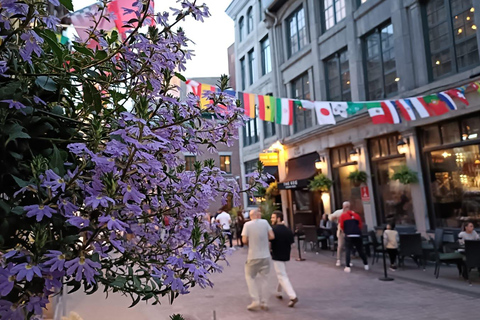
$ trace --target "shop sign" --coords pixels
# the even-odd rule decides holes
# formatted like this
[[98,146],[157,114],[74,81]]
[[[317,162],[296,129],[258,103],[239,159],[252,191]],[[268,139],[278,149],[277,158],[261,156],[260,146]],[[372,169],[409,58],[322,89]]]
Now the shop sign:
[[364,185],[360,187],[361,194],[361,198],[363,202],[370,202],[370,198],[368,186],[366,185]]
[[298,184],[298,180],[294,180],[292,181],[284,182],[283,185],[285,189],[289,189],[296,188]]
[[259,155],[259,159],[263,164],[265,166],[277,166],[278,164],[278,153],[276,152],[273,152],[269,153],[260,153]]

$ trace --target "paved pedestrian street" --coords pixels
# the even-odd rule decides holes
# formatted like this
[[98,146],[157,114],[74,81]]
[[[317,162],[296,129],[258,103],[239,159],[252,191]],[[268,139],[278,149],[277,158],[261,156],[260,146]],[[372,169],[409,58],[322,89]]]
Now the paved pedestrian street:
[[[379,272],[364,271],[359,260],[353,260],[355,264],[350,274],[343,273],[343,268],[335,267],[333,257],[332,264],[317,261],[315,255],[305,261],[299,262],[292,260],[287,265],[289,276],[299,298],[298,304],[293,308],[287,308],[288,298],[277,300],[273,295],[276,285],[275,275],[271,272],[269,280],[272,294],[269,300],[270,311],[247,311],[246,307],[250,302],[244,277],[243,265],[246,259],[247,249],[238,249],[229,258],[229,264],[222,273],[212,276],[216,286],[212,289],[194,288],[191,293],[176,300],[172,306],[166,301],[162,306],[139,304],[133,308],[128,308],[130,302],[128,298],[112,294],[105,301],[105,295],[101,291],[89,296],[80,293],[68,296],[67,311],[76,311],[85,320],[113,319],[118,320],[169,319],[170,314],[181,313],[188,320],[197,320],[290,319],[332,319],[336,320],[405,319],[474,319],[478,317],[477,309],[480,302],[480,296],[472,292],[462,292],[442,289],[435,286],[415,283],[396,278],[394,282],[383,282],[378,280]],[[431,266],[425,273],[425,277],[433,277]]]

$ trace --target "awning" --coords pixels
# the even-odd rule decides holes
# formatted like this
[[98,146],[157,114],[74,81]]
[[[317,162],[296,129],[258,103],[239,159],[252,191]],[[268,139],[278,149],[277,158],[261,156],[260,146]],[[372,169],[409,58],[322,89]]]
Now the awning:
[[278,184],[278,189],[297,189],[304,188],[308,186],[308,180],[314,176],[317,172],[315,166],[315,162],[319,157],[318,152],[314,152],[309,154],[296,158],[288,160],[288,171],[287,176],[283,182]]

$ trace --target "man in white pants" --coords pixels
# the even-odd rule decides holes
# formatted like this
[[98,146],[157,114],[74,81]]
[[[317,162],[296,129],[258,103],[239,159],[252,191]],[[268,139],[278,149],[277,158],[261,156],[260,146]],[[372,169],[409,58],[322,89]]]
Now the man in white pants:
[[333,213],[329,215],[329,220],[332,221],[336,221],[337,223],[337,237],[338,241],[337,252],[337,257],[336,266],[340,267],[341,265],[341,259],[342,251],[344,250],[345,242],[345,236],[343,230],[338,226],[338,222],[341,215],[345,212],[349,211],[350,209],[350,202],[346,201],[342,204],[342,209],[337,210]]
[[248,245],[248,251],[247,260],[245,266],[245,276],[249,292],[253,302],[246,308],[251,311],[260,309],[268,310],[267,301],[268,297],[267,290],[267,276],[270,270],[270,261],[269,240],[274,239],[274,234],[270,226],[267,221],[261,218],[261,213],[259,209],[254,209],[250,211],[251,221],[245,223],[242,233],[242,237],[243,243]]
[[271,222],[273,226],[273,231],[276,239],[271,240],[272,258],[279,284],[277,287],[277,298],[282,299],[281,289],[283,289],[290,299],[288,306],[293,307],[299,301],[289,279],[286,270],[286,261],[290,260],[291,245],[294,243],[294,234],[289,228],[284,225],[283,218],[283,213],[280,211],[273,211],[271,218]]

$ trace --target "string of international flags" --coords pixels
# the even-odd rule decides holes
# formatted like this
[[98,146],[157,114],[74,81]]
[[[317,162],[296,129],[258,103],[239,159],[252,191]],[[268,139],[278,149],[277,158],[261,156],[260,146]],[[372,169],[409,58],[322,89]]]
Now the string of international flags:
[[[402,122],[402,118],[407,121],[411,121],[423,118],[442,115],[452,110],[456,110],[458,101],[468,106],[469,102],[465,96],[465,92],[475,89],[480,95],[480,82],[476,81],[460,87],[422,96],[391,100],[354,102],[346,101],[314,101],[286,98],[277,98],[272,96],[226,90],[226,93],[236,96],[240,101],[244,108],[245,115],[255,119],[258,115],[260,120],[272,122],[283,125],[293,125],[294,108],[303,108],[309,110],[315,110],[318,125],[336,125],[336,115],[344,118],[354,115],[363,109],[367,109],[373,124],[397,124]],[[203,97],[202,92],[207,91],[218,91],[217,87],[192,80],[186,80],[187,92],[191,92],[200,97],[200,106],[202,107],[209,103],[209,100]]]

